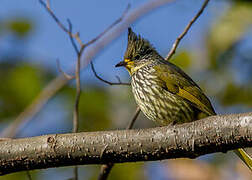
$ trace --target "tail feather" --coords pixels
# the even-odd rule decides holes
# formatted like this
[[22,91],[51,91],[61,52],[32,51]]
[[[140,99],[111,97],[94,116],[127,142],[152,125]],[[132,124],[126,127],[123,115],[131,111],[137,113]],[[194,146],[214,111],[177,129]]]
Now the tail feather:
[[246,150],[241,149],[237,149],[233,151],[235,152],[238,157],[239,155],[239,157],[248,167],[252,172],[252,158],[248,155],[249,154],[244,151]]

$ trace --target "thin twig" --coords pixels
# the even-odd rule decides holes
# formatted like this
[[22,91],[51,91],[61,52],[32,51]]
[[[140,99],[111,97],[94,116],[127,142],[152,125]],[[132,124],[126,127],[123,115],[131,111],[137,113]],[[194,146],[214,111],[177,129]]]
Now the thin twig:
[[[80,41],[79,33],[73,34],[72,31],[72,25],[69,19],[67,19],[68,25],[69,25],[69,29],[66,28],[57,17],[52,10],[50,5],[50,1],[48,0],[46,2],[46,4],[43,0],[39,0],[39,1],[41,4],[47,11],[55,21],[60,28],[69,35],[72,44],[77,54],[78,54],[79,51],[77,46],[73,39],[73,38],[77,40],[81,47],[83,44],[81,40]],[[75,77],[70,75],[69,75],[63,71],[60,67],[59,63],[57,60],[57,65],[60,72],[69,80],[73,79]]]
[[111,82],[104,79],[99,76],[96,71],[94,67],[94,65],[92,61],[90,62],[92,71],[94,74],[96,78],[105,83],[111,85],[130,85],[130,83],[123,83],[121,82],[119,77],[116,76],[118,80],[118,82]]
[[[107,179],[110,172],[114,165],[114,163],[109,163],[101,166],[99,177],[98,175],[98,180],[105,180]],[[139,107],[138,108],[137,106],[136,111],[133,117],[129,123],[126,129],[129,130],[127,129],[132,129],[133,126],[140,112],[141,111]]]
[[80,55],[78,55],[78,57],[76,67],[76,93],[75,106],[73,116],[73,130],[71,131],[76,132],[78,131],[78,127],[79,111],[79,102],[81,93],[80,76]]
[[50,3],[49,0],[47,0],[46,4],[43,0],[39,0],[40,3],[43,7],[44,5],[44,7],[55,21],[61,29],[65,32],[70,36],[71,36],[77,40],[79,44],[83,44],[82,43],[80,39],[78,31],[76,34],[69,33],[69,31],[57,17],[53,12],[50,7]]
[[73,171],[74,177],[73,176],[72,180],[78,180],[78,176],[79,178],[78,173],[78,166],[77,165],[73,167]]
[[81,49],[78,48],[76,42],[75,44],[74,37],[72,35],[72,24],[70,20],[68,19],[67,18],[68,25],[69,23],[69,28],[68,32],[70,40],[75,51],[77,55],[77,61],[75,70],[76,88],[76,93],[75,106],[73,116],[73,127],[72,132],[76,133],[78,130],[79,112],[79,104],[81,93],[80,75],[80,73],[81,57],[85,47],[85,44],[81,45]]
[[205,0],[201,8],[198,12],[192,19],[188,24],[184,30],[178,37],[175,41],[173,45],[171,50],[169,52],[165,59],[168,60],[174,55],[178,45],[179,45],[180,42],[187,33],[193,24],[203,12],[209,1],[210,0]]
[[46,3],[47,6],[50,10],[50,0],[47,0]]
[[138,117],[141,110],[140,111],[139,105],[136,109],[135,113],[127,128],[125,129],[132,129],[133,126],[137,118]]
[[68,74],[61,69],[60,62],[58,58],[56,61],[57,67],[60,73],[62,73],[65,77],[66,79],[71,80],[75,78],[75,76],[71,75]]
[[81,52],[80,51],[77,45],[74,40],[74,36],[73,38],[72,33],[73,35],[72,30],[72,24],[69,18],[68,20],[67,18],[68,26],[69,24],[69,28],[68,32],[71,43],[77,55]]
[[68,33],[68,30],[67,29],[60,21],[55,15],[51,9],[50,6],[50,2],[51,1],[47,0],[46,4],[43,0],[39,0],[39,1],[44,7],[56,22],[61,29],[67,33]]
[[100,173],[98,177],[98,180],[105,180],[109,177],[108,176],[112,169],[114,165],[114,163],[107,163],[109,164],[102,165],[100,171]]

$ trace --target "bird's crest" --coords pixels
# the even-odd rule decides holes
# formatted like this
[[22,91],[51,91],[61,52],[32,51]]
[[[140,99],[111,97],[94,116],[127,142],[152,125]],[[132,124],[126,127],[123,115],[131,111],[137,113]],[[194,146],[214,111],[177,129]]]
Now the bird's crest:
[[130,59],[134,58],[136,55],[140,55],[141,56],[147,54],[152,51],[156,51],[155,50],[148,40],[147,40],[143,38],[139,35],[138,36],[134,33],[130,27],[128,29],[128,42],[127,49],[124,56],[125,58]]

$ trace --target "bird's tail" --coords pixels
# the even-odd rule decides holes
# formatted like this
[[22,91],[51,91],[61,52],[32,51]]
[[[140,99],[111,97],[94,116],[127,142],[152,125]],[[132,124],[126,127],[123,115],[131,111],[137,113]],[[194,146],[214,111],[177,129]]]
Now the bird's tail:
[[235,152],[238,157],[239,155],[239,157],[248,167],[252,172],[252,159],[249,155],[249,154],[244,151],[246,150],[244,150],[240,148],[241,149],[237,149],[233,151]]

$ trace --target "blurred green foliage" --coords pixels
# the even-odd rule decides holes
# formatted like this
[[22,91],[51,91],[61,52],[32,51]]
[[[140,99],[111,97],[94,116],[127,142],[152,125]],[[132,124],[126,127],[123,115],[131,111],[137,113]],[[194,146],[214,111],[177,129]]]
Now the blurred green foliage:
[[[247,77],[251,80],[244,80],[248,84],[244,84],[236,80],[236,75],[234,72],[241,74],[247,73],[251,75],[252,69],[247,72],[243,71],[244,69],[240,68],[244,62],[242,56],[246,56],[246,59],[251,59],[246,62],[248,67],[252,67],[252,57],[251,53],[248,54],[241,54],[239,51],[240,45],[241,47],[244,41],[247,37],[247,33],[251,30],[252,24],[252,5],[251,1],[243,1],[239,0],[232,3],[213,24],[207,35],[206,41],[206,45],[209,57],[210,62],[209,65],[212,75],[210,78],[216,79],[216,81],[222,82],[221,88],[213,96],[217,97],[220,103],[225,106],[240,105],[244,105],[250,107],[252,106],[252,96],[251,94],[252,86],[251,82],[252,78],[248,75]],[[238,65],[233,66],[233,61],[238,61]],[[246,51],[251,52],[251,49]]]
[[143,163],[139,163],[140,162],[136,163],[132,163],[116,164],[112,171],[111,170],[110,179],[112,180],[116,180],[121,179],[121,180],[138,179],[147,179],[147,177],[144,177]]
[[246,106],[252,107],[252,86],[244,86],[236,85],[232,83],[227,83],[227,84],[222,94],[218,94],[221,96],[219,98],[222,104],[226,106],[234,105],[239,104],[248,105]]
[[[2,85],[0,87],[0,122],[5,120],[9,120],[16,117],[19,113],[23,111],[26,106],[30,103],[41,90],[44,85],[52,76],[52,72],[50,72],[45,68],[39,66],[26,61],[22,58],[16,55],[16,50],[15,46],[19,44],[13,43],[13,48],[8,50],[7,54],[0,49],[1,53],[5,55],[0,57],[0,81]],[[24,42],[26,41],[24,38],[29,36],[32,29],[33,29],[33,25],[30,19],[18,17],[19,18],[9,18],[5,20],[0,21],[0,28],[1,36],[12,34],[16,38],[22,38]]]
[[[140,180],[148,179],[144,174],[144,167],[142,162],[137,162],[135,163],[129,163],[115,164],[113,168],[109,175],[108,179],[111,180],[119,180],[117,179],[124,180],[129,180],[142,179]],[[95,166],[95,170],[92,177],[90,177],[90,180],[96,180],[99,174],[100,170],[100,166]]]
[[22,37],[21,38],[28,36],[31,31],[33,27],[31,21],[29,19],[25,18],[12,18],[14,19],[10,19],[5,22],[6,30],[12,33],[18,37]]
[[[222,61],[223,60],[218,58],[218,57],[227,51],[230,51],[234,45],[241,41],[247,31],[248,31],[252,24],[252,3],[250,2],[237,1],[237,2],[230,6],[213,24],[211,28],[207,37],[206,44],[207,42],[207,50],[209,51],[210,61],[211,65],[210,63],[212,69],[217,68],[217,65],[218,61]],[[230,62],[233,59],[229,58]]]
[[[90,131],[105,130],[111,127],[111,122],[109,112],[109,101],[109,97],[104,88],[96,86],[91,85],[83,91],[80,98],[80,102],[79,107],[80,111],[79,130],[82,131]],[[73,111],[74,103],[75,101],[76,89],[70,86],[65,86],[59,94],[64,96],[64,98],[67,98],[69,103],[65,104],[64,107],[67,111]],[[71,113],[69,118],[70,119],[72,119],[72,113]]]
[[192,62],[190,52],[189,52],[185,50],[184,51],[180,51],[176,54],[174,56],[170,61],[171,62],[179,67],[183,69],[185,69],[191,66]]
[[[25,171],[21,172],[20,172],[7,175],[3,176],[0,176],[0,180],[28,180],[27,172]],[[35,179],[39,179],[37,175],[37,172],[35,171],[29,171],[30,175],[31,175],[33,180]]]
[[18,115],[35,97],[40,91],[46,82],[48,82],[48,77],[49,71],[44,70],[40,67],[24,62],[10,61],[4,61],[0,63],[0,81],[2,84],[0,87],[0,119],[1,121],[7,118],[11,118]]

